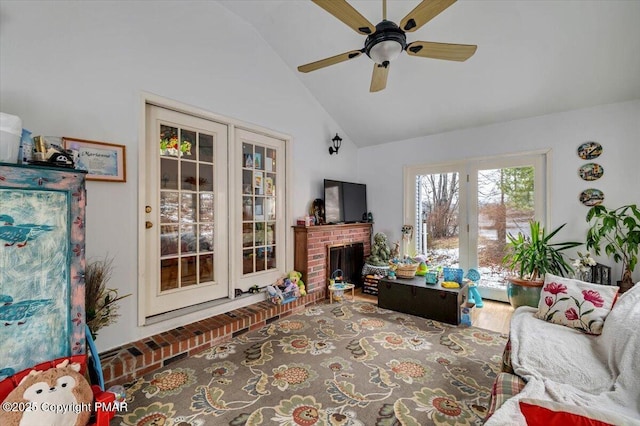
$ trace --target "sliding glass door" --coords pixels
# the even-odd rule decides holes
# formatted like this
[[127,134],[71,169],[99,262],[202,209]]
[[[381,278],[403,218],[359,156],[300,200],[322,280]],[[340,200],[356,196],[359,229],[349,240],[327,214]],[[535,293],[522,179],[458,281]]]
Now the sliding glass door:
[[528,232],[528,221],[532,219],[541,220],[544,224],[546,207],[546,153],[540,153],[489,159],[469,160],[451,164],[414,166],[405,168],[405,223],[413,223],[415,230],[415,252],[426,254],[432,265],[443,267],[477,268],[482,276],[479,288],[484,298],[507,301],[505,282],[506,271],[501,265],[508,233]]

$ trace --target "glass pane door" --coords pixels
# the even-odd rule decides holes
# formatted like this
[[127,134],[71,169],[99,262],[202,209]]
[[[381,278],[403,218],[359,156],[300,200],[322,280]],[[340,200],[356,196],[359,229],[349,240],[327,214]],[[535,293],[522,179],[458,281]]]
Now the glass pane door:
[[286,144],[283,140],[237,128],[234,148],[234,162],[237,167],[235,174],[235,194],[242,194],[234,199],[233,229],[237,234],[242,236],[241,240],[232,240],[232,266],[235,289],[246,291],[254,285],[263,286],[267,283],[272,283],[287,273],[286,262],[285,184],[286,178],[285,156]]
[[502,259],[505,254],[505,248],[508,233],[515,235],[520,231],[526,235],[529,231],[528,222],[535,218],[535,170],[533,166],[523,166],[478,170],[477,175],[477,262],[482,278],[480,285],[483,295],[489,298],[506,301],[506,289],[505,276],[507,272],[502,265]]
[[227,126],[186,114],[149,105],[147,109],[147,124],[146,159],[147,177],[145,183],[145,249],[146,304],[145,317],[229,296],[230,290],[228,279],[227,170]]
[[276,207],[276,189],[278,184],[277,161],[277,153],[276,149],[244,141],[242,145],[242,199],[242,276],[258,272],[276,269],[276,222],[277,218]]
[[215,210],[214,202],[214,169],[213,146],[214,135],[173,126],[161,124],[160,129],[160,253],[160,292],[213,282],[215,264],[213,239]]
[[426,254],[431,265],[439,267],[458,267],[460,260],[460,218],[459,214],[460,188],[460,174],[456,172],[444,172],[416,176],[417,203],[416,222],[417,229],[416,236],[416,248],[418,252]]

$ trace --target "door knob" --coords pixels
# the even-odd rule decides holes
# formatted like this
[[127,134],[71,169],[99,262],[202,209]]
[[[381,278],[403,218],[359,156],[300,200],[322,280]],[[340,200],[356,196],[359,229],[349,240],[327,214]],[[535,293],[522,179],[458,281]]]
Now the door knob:
[[145,224],[145,228],[148,229],[152,228],[153,227],[153,223],[149,221],[146,221]]

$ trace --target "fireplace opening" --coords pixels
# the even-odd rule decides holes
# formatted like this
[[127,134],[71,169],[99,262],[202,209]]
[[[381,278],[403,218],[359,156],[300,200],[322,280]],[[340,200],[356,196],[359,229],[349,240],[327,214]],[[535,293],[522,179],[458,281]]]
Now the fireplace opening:
[[334,271],[341,269],[343,273],[343,279],[357,287],[362,287],[362,269],[364,265],[364,243],[355,243],[335,245],[331,245],[327,246],[328,252],[328,259],[327,278],[330,278]]

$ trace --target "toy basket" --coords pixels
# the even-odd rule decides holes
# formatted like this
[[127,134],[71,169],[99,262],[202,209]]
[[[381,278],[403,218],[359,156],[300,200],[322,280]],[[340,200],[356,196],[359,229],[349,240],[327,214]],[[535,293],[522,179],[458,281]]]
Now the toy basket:
[[396,264],[396,275],[398,278],[402,278],[406,279],[415,277],[416,272],[419,265],[419,263],[415,263],[411,264]]
[[462,284],[464,271],[462,269],[458,268],[451,268],[445,267],[443,270],[443,280],[446,281],[451,281],[459,283],[457,284]]

